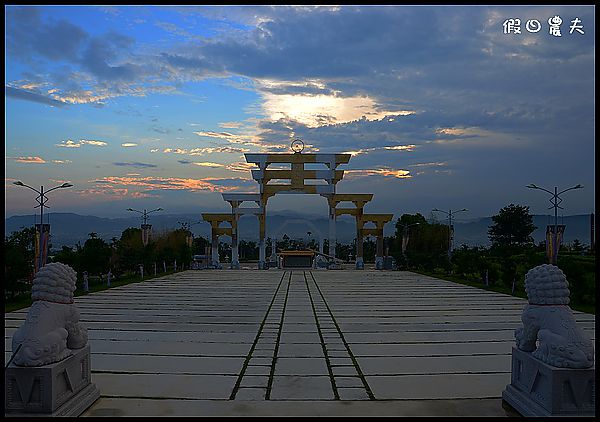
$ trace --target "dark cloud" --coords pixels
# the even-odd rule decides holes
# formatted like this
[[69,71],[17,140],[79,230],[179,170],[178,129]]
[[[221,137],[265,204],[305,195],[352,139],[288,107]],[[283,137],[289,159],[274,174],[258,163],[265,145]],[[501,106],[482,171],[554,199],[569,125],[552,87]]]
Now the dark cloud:
[[64,103],[40,94],[29,91],[8,86],[5,86],[5,95],[13,98],[35,102],[52,106],[62,107],[66,105]]
[[143,72],[138,65],[130,63],[115,66],[108,64],[112,61],[118,58],[119,52],[123,51],[127,52],[133,43],[134,39],[112,32],[103,37],[92,39],[88,45],[82,56],[82,66],[89,71],[100,80],[115,81],[132,81]]
[[158,167],[157,165],[153,164],[137,162],[114,162],[113,165],[118,166],[130,167],[139,168],[154,168]]
[[82,46],[88,35],[85,31],[65,20],[42,22],[38,8],[29,6],[24,7],[6,6],[6,45],[7,53],[25,60],[32,57],[32,52],[38,53],[44,58],[55,61],[60,60],[76,60]]

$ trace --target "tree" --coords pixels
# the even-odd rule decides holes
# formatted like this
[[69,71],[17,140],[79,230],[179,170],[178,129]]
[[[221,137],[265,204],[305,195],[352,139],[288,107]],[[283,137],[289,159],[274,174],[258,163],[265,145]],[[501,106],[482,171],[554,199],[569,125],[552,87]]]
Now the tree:
[[112,253],[111,247],[102,239],[96,237],[96,233],[89,233],[90,238],[86,240],[80,254],[80,263],[82,271],[86,271],[90,274],[101,274],[109,271],[110,261]]
[[129,227],[122,232],[120,240],[117,243],[117,252],[118,260],[116,263],[117,270],[115,272],[120,273],[126,271],[137,271],[138,265],[142,263],[144,255],[144,248],[141,237],[141,229],[139,228]]
[[493,225],[489,226],[488,236],[493,246],[520,246],[518,247],[533,245],[533,238],[530,236],[536,227],[533,223],[533,218],[529,213],[529,207],[511,204],[500,210],[498,214],[492,217]]
[[29,287],[26,283],[31,282],[33,275],[34,245],[35,244],[36,230],[33,226],[11,233],[9,237],[5,237],[4,246],[5,268],[5,276],[4,280],[5,286],[5,296],[13,296],[27,291]]
[[204,255],[206,251],[206,247],[210,245],[207,239],[201,236],[198,236],[193,238],[192,244],[192,248],[193,254],[198,255]]
[[73,268],[76,272],[80,272],[80,260],[81,250],[73,250],[73,248],[63,245],[61,251],[57,252],[54,256],[52,262],[59,262],[69,266]]

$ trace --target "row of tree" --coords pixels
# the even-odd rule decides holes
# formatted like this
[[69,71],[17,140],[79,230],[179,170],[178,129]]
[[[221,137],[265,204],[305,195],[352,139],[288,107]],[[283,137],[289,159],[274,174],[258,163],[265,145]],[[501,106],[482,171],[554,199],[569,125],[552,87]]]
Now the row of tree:
[[[490,284],[501,283],[512,288],[522,282],[525,272],[536,265],[546,262],[543,243],[535,245],[531,236],[535,228],[528,207],[511,204],[492,217],[493,223],[489,228],[490,247],[469,247],[463,244],[449,256],[450,229],[447,225],[428,221],[420,214],[404,214],[397,220],[395,235],[385,238],[387,253],[394,256],[400,269],[411,269],[429,271],[441,271],[457,274],[467,279],[475,279]],[[161,267],[163,262],[171,264],[176,261],[189,267],[194,255],[210,254],[208,239],[197,237],[190,242],[191,233],[184,228],[157,234],[144,246],[140,228],[128,228],[122,232],[121,237],[107,242],[91,232],[82,247],[79,243],[75,248],[63,246],[61,250],[50,254],[52,261],[65,263],[73,267],[81,275],[85,270],[91,275],[105,274],[110,270],[114,276],[137,272],[141,264],[149,272],[154,265]],[[33,275],[35,228],[26,228],[5,237],[5,292],[10,296],[26,291]],[[575,265],[563,247],[559,256],[559,265],[578,284],[573,290],[582,298],[591,301],[595,291],[595,274],[583,262]],[[286,235],[276,243],[277,250],[290,249],[319,248],[316,239],[305,240],[291,239]],[[256,241],[239,240],[239,256],[241,261],[258,261],[258,245]],[[349,261],[355,259],[356,239],[347,244],[336,243],[336,257]],[[373,263],[375,259],[376,242],[368,237],[364,242],[364,261]],[[231,246],[221,241],[218,248],[221,262],[231,262]],[[580,242],[573,242],[572,248],[579,257],[586,250]],[[271,255],[273,243],[271,239],[266,239],[267,256]],[[324,241],[324,253],[328,252],[328,240]]]
[[[524,291],[524,276],[531,268],[547,262],[545,241],[536,245],[531,235],[536,228],[529,212],[529,207],[511,204],[500,210],[498,214],[492,217],[493,224],[488,228],[488,237],[491,243],[489,247],[470,247],[463,245],[453,250],[449,257],[448,248],[450,239],[449,226],[427,221],[421,214],[404,214],[397,220],[395,237],[389,238],[390,252],[396,259],[400,268],[458,275],[462,279],[489,285],[499,284],[512,291],[519,290]],[[595,305],[595,257],[577,240],[570,245],[561,247],[557,264],[565,274],[570,284],[571,297],[574,302],[587,305]],[[406,229],[410,225],[410,232]]]

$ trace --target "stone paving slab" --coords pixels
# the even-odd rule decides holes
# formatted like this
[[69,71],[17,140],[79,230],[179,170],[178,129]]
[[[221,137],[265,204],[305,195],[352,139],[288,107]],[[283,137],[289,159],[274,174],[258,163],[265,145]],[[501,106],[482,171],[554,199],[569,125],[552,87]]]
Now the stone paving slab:
[[220,417],[227,416],[315,416],[319,417],[332,416],[417,416],[494,416],[499,417],[515,415],[498,404],[498,399],[418,400],[382,401],[347,400],[341,401],[298,400],[290,401],[272,400],[236,401],[214,400],[196,400],[121,398],[103,398],[82,416],[100,417],[105,416],[196,416],[200,415]]
[[159,398],[168,399],[218,399],[227,400],[237,378],[233,375],[203,375],[143,374],[124,374],[104,373],[93,371],[92,380],[101,392],[101,402],[103,397]]
[[[101,398],[84,414],[88,416],[199,415],[353,415],[506,416],[500,395],[510,380],[510,353],[526,300],[406,272],[373,271],[284,271],[262,270],[187,271],[146,282],[128,285],[75,298],[90,338],[92,378],[101,391]],[[11,336],[25,319],[27,309],[5,314],[5,363],[10,358]],[[595,316],[575,311],[574,316],[586,332],[595,338]]]
[[287,375],[275,375],[273,383],[273,391],[271,395],[271,399],[276,400],[319,400],[328,399],[333,400],[334,396],[332,390],[331,381],[328,376],[309,376]]

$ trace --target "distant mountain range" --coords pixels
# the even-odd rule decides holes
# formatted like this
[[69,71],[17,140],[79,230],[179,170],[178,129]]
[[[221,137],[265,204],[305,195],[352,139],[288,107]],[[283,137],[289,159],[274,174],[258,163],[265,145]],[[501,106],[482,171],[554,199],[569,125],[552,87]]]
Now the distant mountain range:
[[[51,226],[51,243],[54,249],[59,249],[62,245],[73,246],[79,242],[83,244],[91,232],[95,232],[97,236],[109,242],[112,237],[120,238],[122,231],[129,227],[139,227],[142,219],[138,216],[115,218],[108,218],[70,213],[49,213],[49,219]],[[311,237],[317,239],[321,236],[328,237],[328,217],[302,214],[291,211],[284,214],[275,213],[267,215],[267,236],[280,238],[285,234],[292,238],[308,238],[307,232],[311,232]],[[492,223],[491,216],[472,220],[455,222],[455,247],[464,244],[486,246],[490,244],[487,235],[488,228]],[[585,245],[590,245],[590,214],[559,217],[559,224],[566,224],[564,242],[569,243],[576,239]],[[197,214],[153,214],[148,221],[153,227],[153,232],[157,233],[181,227],[180,222],[197,222],[201,217]],[[341,242],[350,242],[355,236],[355,223],[351,217],[338,218],[336,225],[337,240]],[[240,239],[258,240],[258,219],[253,216],[243,216],[239,222]],[[5,219],[5,235],[34,225],[34,215],[10,216]],[[536,243],[545,239],[546,224],[553,224],[553,217],[548,215],[533,215],[534,223],[537,228],[532,234]],[[194,234],[210,238],[210,225],[204,221],[191,227]],[[390,222],[383,231],[386,236],[393,236],[395,231],[394,223]]]

